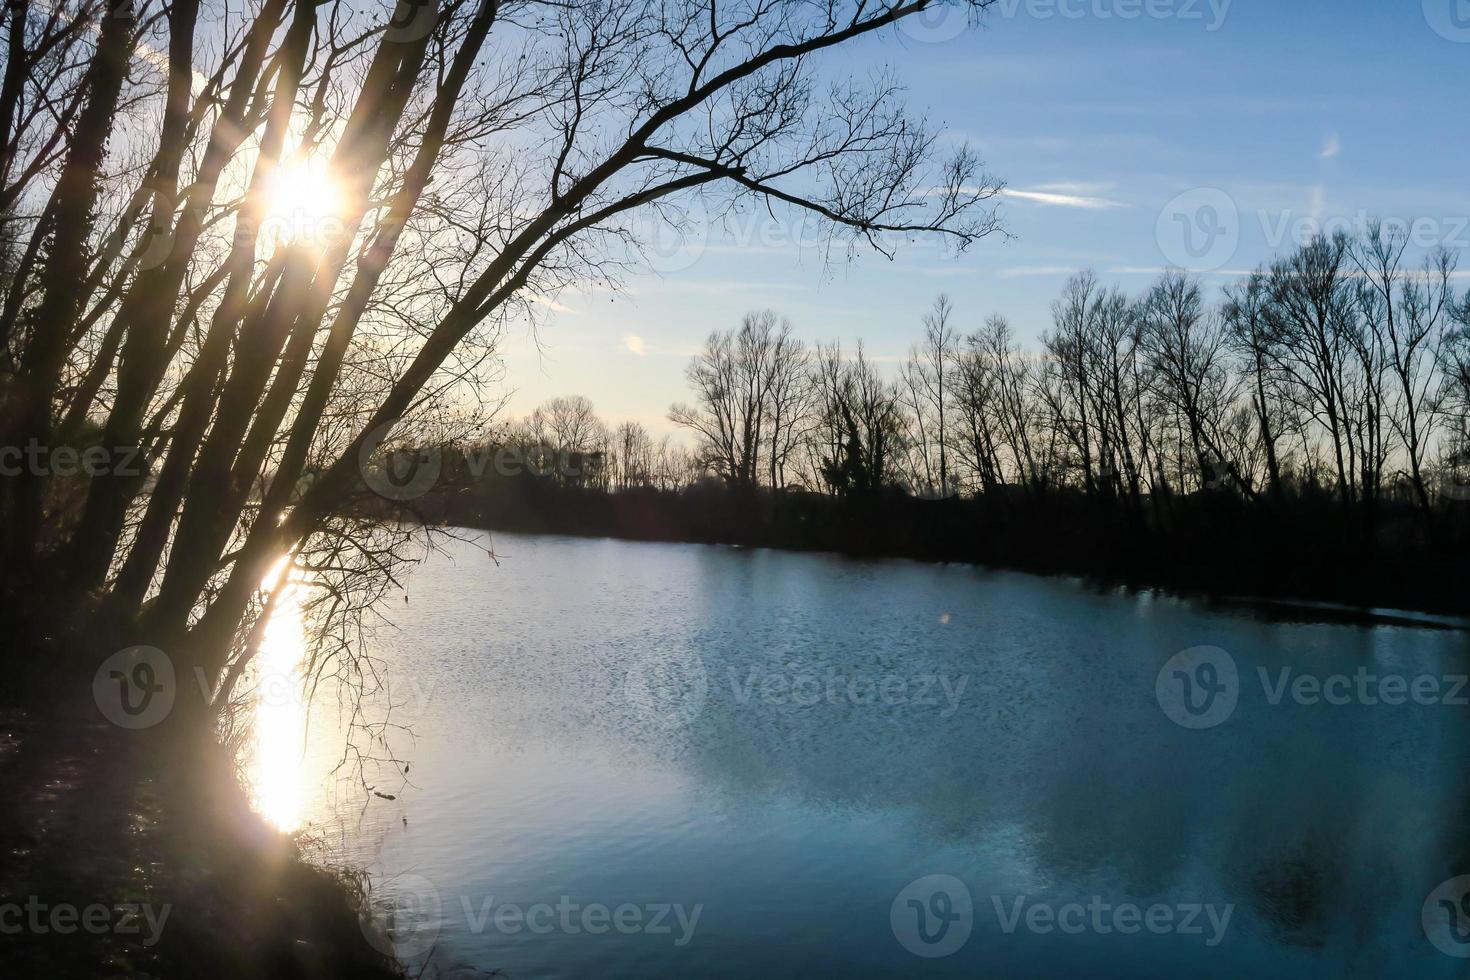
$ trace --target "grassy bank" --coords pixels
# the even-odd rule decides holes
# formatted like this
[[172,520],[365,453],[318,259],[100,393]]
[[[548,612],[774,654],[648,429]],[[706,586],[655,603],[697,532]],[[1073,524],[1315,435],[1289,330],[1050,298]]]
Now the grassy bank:
[[0,818],[0,843],[6,855],[0,877],[0,918],[9,975],[47,977],[208,977],[216,980],[351,978],[391,980],[402,976],[395,962],[375,949],[358,921],[362,892],[355,876],[306,863],[296,842],[270,828],[252,812],[226,753],[209,739],[182,738],[174,726],[129,732],[106,721],[91,702],[90,675],[78,686],[28,683],[0,708],[0,779],[8,797]]

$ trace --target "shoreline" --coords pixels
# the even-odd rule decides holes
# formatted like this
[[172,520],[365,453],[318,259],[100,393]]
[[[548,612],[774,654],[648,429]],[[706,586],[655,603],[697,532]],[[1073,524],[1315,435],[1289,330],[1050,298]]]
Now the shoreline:
[[[1470,632],[1470,615],[1416,608],[1351,603],[1286,595],[1269,596],[1176,587],[1140,579],[1121,579],[1063,569],[1048,570],[976,560],[929,558],[907,555],[710,540],[680,540],[558,530],[530,531],[518,528],[452,524],[433,527],[520,535],[528,537],[564,537],[585,540],[604,540],[655,545],[697,545],[747,551],[766,551],[871,561],[906,561],[929,565],[964,565],[995,571],[1034,576],[1041,579],[1064,580],[1094,592],[1154,593],[1173,599],[1196,603],[1206,608],[1219,607],[1251,609],[1259,613],[1280,612],[1270,618],[1291,622],[1321,622],[1363,626],[1389,626]],[[1302,611],[1300,617],[1286,615],[1294,610]]]
[[570,482],[557,476],[473,471],[456,454],[447,454],[435,481],[407,498],[386,499],[363,488],[341,508],[362,517],[416,524],[652,541],[722,544],[937,562],[959,562],[1047,575],[1073,575],[1106,587],[1151,588],[1214,599],[1338,604],[1365,613],[1382,609],[1470,618],[1470,501],[1447,499],[1429,513],[1408,501],[1385,501],[1371,507],[1345,506],[1329,494],[1304,492],[1272,500],[1246,500],[1222,491],[1105,501],[1073,489],[1039,494],[1005,486],[984,494],[928,499],[891,488],[861,495],[830,495],[801,490],[745,490],[711,479],[680,490]]
[[[14,974],[89,978],[206,976],[224,980],[403,980],[403,966],[384,952],[386,941],[363,924],[369,890],[358,871],[310,861],[299,838],[274,830],[251,806],[228,748],[170,721],[155,728],[127,730],[105,721],[92,700],[92,680],[72,670],[31,677],[0,703],[0,771],[10,798],[0,825],[0,841],[9,857],[0,875],[0,902],[16,905],[33,925],[7,937],[8,962]],[[76,641],[81,650],[96,648],[96,641]]]
[[[564,519],[564,511],[554,506],[539,514],[517,509],[491,518],[480,506],[468,511],[430,506],[396,514],[404,524],[523,534],[546,534],[652,543],[717,545],[858,558],[896,558],[932,564],[963,564],[1041,576],[1074,578],[1087,588],[1102,590],[1154,591],[1173,597],[1220,605],[1303,611],[1310,620],[1445,629],[1470,630],[1470,559],[1464,555],[1412,553],[1364,560],[1360,566],[1287,560],[1243,563],[1237,557],[1216,563],[1182,560],[1148,547],[1154,541],[1143,536],[1129,543],[1141,545],[1132,551],[1082,545],[1075,549],[1040,546],[1024,552],[999,548],[966,555],[967,538],[959,534],[946,546],[935,547],[933,541],[893,540],[890,527],[846,544],[831,540],[781,540],[780,527],[769,524],[731,527],[726,534],[672,533],[677,527],[614,515],[592,514],[592,519]],[[1249,590],[1240,587],[1246,580],[1268,588]],[[1319,570],[1331,570],[1323,579],[1311,574]]]

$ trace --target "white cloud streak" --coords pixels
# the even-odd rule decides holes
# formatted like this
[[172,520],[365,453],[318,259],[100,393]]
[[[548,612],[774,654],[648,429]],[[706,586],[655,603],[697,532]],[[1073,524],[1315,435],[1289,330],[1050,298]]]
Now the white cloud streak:
[[1129,207],[1123,203],[1100,197],[1043,190],[1025,190],[1013,188],[1005,188],[1001,193],[1003,197],[1040,205],[1089,210],[1104,210]]

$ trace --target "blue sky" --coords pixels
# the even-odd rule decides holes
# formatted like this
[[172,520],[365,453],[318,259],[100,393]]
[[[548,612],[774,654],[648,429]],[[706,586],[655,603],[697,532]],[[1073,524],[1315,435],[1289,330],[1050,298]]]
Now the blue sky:
[[1218,287],[1322,224],[1354,227],[1366,214],[1414,222],[1417,242],[1470,246],[1470,134],[1465,99],[1470,90],[1470,0],[1039,0],[1003,0],[982,26],[961,30],[943,21],[871,41],[827,62],[828,73],[866,75],[874,66],[892,64],[907,87],[910,104],[976,147],[992,172],[1010,185],[1003,211],[1010,239],[990,238],[956,259],[937,248],[905,250],[893,262],[874,254],[827,263],[819,249],[791,243],[789,228],[749,241],[751,225],[712,229],[705,240],[661,259],[666,274],[631,276],[626,294],[568,292],[538,327],[539,351],[522,328],[505,340],[512,413],[523,413],[553,394],[585,393],[611,423],[636,418],[658,434],[674,431],[664,417],[670,403],[685,397],[682,368],[709,330],[731,327],[748,310],[768,306],[788,316],[807,340],[865,338],[870,351],[892,366],[918,334],[921,316],[940,290],[952,296],[962,331],[976,328],[992,313],[1004,313],[1029,345],[1049,326],[1049,305],[1069,273],[1088,267],[1131,292],[1145,288],[1155,269],[1187,263]]

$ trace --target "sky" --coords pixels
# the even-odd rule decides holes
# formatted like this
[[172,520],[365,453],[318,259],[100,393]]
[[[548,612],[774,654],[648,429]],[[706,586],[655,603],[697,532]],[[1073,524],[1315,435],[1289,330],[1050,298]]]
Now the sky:
[[940,291],[951,296],[962,333],[978,328],[990,314],[1004,314],[1028,347],[1050,326],[1050,304],[1070,275],[1086,267],[1132,294],[1143,290],[1168,265],[1196,269],[1213,292],[1319,228],[1354,230],[1372,215],[1410,228],[1417,248],[1441,244],[1464,251],[1470,271],[1470,0],[1002,0],[979,27],[960,18],[932,17],[827,59],[826,74],[865,76],[876,67],[891,65],[907,88],[907,101],[957,141],[968,141],[1007,188],[1001,211],[1008,234],[983,240],[958,257],[938,247],[907,247],[892,260],[876,254],[826,256],[808,230],[758,219],[702,230],[655,251],[650,272],[626,276],[622,293],[567,291],[532,329],[513,327],[504,344],[510,414],[523,414],[555,394],[586,394],[609,423],[638,420],[658,435],[677,431],[665,418],[671,403],[688,398],[682,371],[709,332],[736,326],[748,310],[774,308],[808,341],[865,339],[868,352],[893,371],[921,330],[921,318]]

